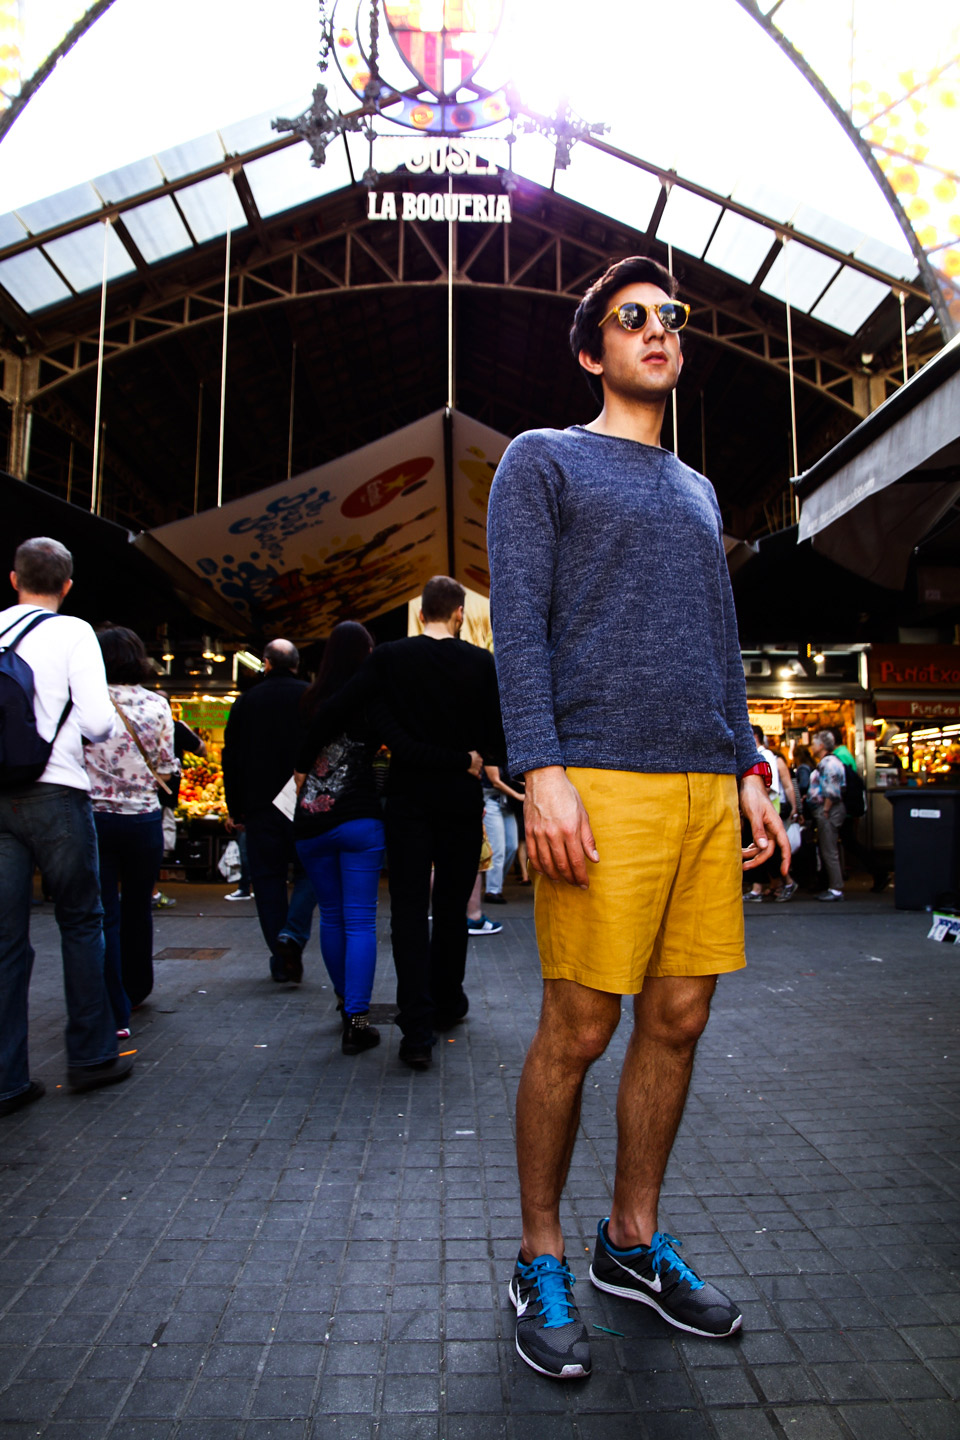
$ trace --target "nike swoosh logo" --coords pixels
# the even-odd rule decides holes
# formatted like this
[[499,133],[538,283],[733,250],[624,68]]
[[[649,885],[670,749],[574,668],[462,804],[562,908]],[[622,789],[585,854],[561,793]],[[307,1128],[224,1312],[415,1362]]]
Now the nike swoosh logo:
[[639,1274],[617,1260],[618,1265],[628,1274],[638,1281],[654,1293],[661,1293],[662,1287],[660,1275],[657,1273],[652,1281]]

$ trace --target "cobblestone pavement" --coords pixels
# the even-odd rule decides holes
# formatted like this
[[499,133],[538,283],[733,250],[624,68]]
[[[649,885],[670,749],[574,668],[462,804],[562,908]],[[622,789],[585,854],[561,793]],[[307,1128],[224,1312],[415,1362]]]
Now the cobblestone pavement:
[[[720,1343],[681,1335],[648,1311],[593,1290],[586,1275],[598,1218],[608,1213],[615,1141],[614,1090],[628,1023],[590,1074],[565,1206],[566,1239],[595,1353],[592,1379],[567,1385],[536,1376],[516,1356],[507,1286],[518,1243],[512,1116],[514,1091],[538,1007],[539,987],[529,891],[510,890],[502,934],[470,941],[470,1019],[438,1047],[432,1071],[416,1075],[397,1063],[397,1031],[387,1023],[379,1050],[343,1058],[333,1002],[313,939],[301,988],[272,985],[251,905],[223,903],[224,889],[179,885],[177,907],[156,917],[157,985],[151,1002],[134,1016],[135,1076],[119,1087],[76,1097],[66,1091],[56,933],[49,906],[34,913],[32,1072],[48,1084],[46,1099],[0,1123],[0,1435],[96,1440],[331,1440],[603,1440],[627,1436],[653,1440],[901,1440],[955,1440],[960,1433],[960,1248],[957,1006],[960,952],[927,940],[928,916],[895,912],[890,896],[851,895],[842,907],[796,902],[748,908],[748,970],[722,980],[667,1180],[661,1225],[684,1241],[683,1257],[736,1296],[746,1317],[741,1337]],[[385,919],[375,1000],[386,1009],[393,995]]]

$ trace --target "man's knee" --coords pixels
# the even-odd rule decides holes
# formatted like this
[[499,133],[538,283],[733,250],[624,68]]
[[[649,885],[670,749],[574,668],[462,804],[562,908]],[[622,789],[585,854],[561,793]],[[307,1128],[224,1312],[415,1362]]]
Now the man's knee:
[[660,977],[648,980],[635,1005],[635,1020],[638,1033],[658,1043],[681,1049],[689,1049],[696,1046],[708,1022],[711,1002],[716,983],[716,976],[701,977]]
[[538,1041],[550,1049],[561,1065],[574,1070],[584,1070],[604,1053],[617,1027],[620,1017],[620,996],[589,990],[571,981],[548,981],[545,985],[543,1006],[538,1031]]

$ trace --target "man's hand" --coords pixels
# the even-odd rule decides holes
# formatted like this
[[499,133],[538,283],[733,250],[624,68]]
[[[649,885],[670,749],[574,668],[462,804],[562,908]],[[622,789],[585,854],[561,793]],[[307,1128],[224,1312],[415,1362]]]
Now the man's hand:
[[244,832],[245,826],[242,822],[236,821],[229,815],[224,818],[224,825],[226,832],[230,835],[237,835]]
[[761,776],[748,774],[740,783],[740,809],[750,827],[753,838],[752,843],[742,851],[744,871],[755,868],[771,858],[778,845],[782,856],[780,870],[785,878],[789,873],[792,853],[782,821],[769,800]]
[[534,869],[553,881],[563,881],[586,889],[588,885],[586,858],[597,864],[599,857],[589,820],[580,796],[560,765],[527,772],[524,805],[524,821],[529,862]]
[[482,773],[484,764],[482,755],[474,750],[470,750],[470,763],[468,773],[473,776],[479,779]]

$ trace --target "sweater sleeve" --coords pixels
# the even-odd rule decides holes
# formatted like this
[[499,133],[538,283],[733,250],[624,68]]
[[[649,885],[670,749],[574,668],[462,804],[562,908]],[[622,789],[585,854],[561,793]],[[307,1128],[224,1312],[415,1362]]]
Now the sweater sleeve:
[[527,434],[510,443],[497,470],[491,490],[488,513],[488,550],[491,581],[491,617],[503,724],[510,772],[515,774],[564,763],[556,727],[550,655],[550,612],[560,525],[558,488],[560,479],[540,438]]
[[743,663],[739,640],[736,611],[729,571],[723,552],[722,522],[717,508],[721,553],[721,574],[720,578],[723,614],[723,631],[725,640],[726,690],[725,698],[726,718],[734,737],[736,773],[739,778],[748,769],[760,761],[760,756],[749,720]]

